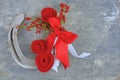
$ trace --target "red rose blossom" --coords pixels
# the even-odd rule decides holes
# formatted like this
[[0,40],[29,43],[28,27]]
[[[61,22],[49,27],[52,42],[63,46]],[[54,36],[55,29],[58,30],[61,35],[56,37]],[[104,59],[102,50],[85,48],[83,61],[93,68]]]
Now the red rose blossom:
[[36,54],[40,54],[46,50],[47,50],[47,44],[45,40],[34,40],[31,45],[32,51]]
[[57,15],[57,14],[56,10],[50,7],[48,7],[44,8],[41,12],[42,19],[44,22],[48,22],[48,19],[52,17],[56,17]]
[[54,58],[52,54],[49,52],[45,52],[42,54],[37,55],[36,59],[35,60],[36,65],[39,71],[40,70],[42,72],[46,72],[50,70],[54,62]]

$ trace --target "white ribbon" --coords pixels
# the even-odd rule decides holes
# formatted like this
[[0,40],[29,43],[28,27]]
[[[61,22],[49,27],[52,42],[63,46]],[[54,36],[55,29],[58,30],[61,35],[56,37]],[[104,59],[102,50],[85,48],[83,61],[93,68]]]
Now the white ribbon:
[[[56,71],[57,73],[58,71],[57,67],[58,67],[60,63],[60,62],[55,56],[54,58],[54,65],[53,63],[52,69]],[[58,37],[56,37],[53,45],[54,47],[58,39]],[[54,52],[53,50],[52,53]],[[55,53],[56,55],[56,50]]]
[[69,52],[75,57],[80,58],[84,58],[89,56],[90,55],[92,54],[90,53],[82,52],[84,53],[80,54],[79,56],[72,44],[69,44],[68,47]]
[[52,67],[53,70],[57,72],[58,72],[57,66],[58,68],[60,63],[60,62],[55,56],[54,61],[54,63]]
[[[72,56],[79,58],[83,58],[87,57],[91,55],[91,53],[82,52],[84,53],[80,54],[79,56],[72,44],[68,44],[68,48],[69,52],[73,55]],[[59,67],[60,62],[55,56],[54,61],[54,63],[52,67],[52,69],[56,71],[57,73],[58,71],[57,67]],[[56,37],[54,42],[53,47],[55,45],[58,39],[58,37]],[[56,55],[56,50],[55,53]]]

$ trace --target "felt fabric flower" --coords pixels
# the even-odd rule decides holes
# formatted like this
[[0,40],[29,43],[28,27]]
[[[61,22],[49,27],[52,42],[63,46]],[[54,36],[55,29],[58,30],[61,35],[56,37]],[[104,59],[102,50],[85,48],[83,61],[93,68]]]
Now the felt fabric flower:
[[47,51],[47,44],[45,40],[34,40],[31,45],[31,47],[32,51],[36,54],[43,54],[41,53],[45,51],[46,49]]
[[54,62],[54,58],[52,54],[49,52],[43,52],[43,54],[41,54],[37,55],[36,59],[35,60],[36,65],[39,71],[40,70],[42,72],[46,72],[50,70]]
[[50,7],[48,7],[44,8],[41,12],[42,19],[44,22],[48,22],[48,19],[52,17],[56,17],[57,15],[57,14],[56,10]]

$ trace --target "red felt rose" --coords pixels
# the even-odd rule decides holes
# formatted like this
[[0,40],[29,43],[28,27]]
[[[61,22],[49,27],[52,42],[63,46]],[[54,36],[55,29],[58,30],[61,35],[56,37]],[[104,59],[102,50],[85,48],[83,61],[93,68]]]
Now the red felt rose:
[[42,54],[37,55],[36,59],[35,60],[36,65],[39,71],[40,70],[42,72],[46,72],[50,70],[54,62],[54,58],[52,54],[49,52],[45,52]]
[[50,7],[46,7],[48,8],[44,8],[41,12],[42,19],[44,22],[48,22],[48,19],[52,17],[56,17],[57,15],[57,14],[56,10]]
[[43,54],[41,53],[45,51],[46,49],[47,51],[47,44],[45,40],[34,40],[31,45],[31,47],[32,51],[36,54]]

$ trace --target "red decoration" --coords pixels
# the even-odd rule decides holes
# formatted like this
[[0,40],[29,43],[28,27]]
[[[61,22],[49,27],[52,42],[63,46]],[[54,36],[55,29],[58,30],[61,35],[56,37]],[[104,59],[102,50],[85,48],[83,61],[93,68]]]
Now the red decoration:
[[60,4],[61,10],[61,11],[67,13],[68,12],[70,8],[67,4],[62,3]]
[[35,58],[35,62],[36,64],[38,69],[42,72],[46,72],[50,70],[54,62],[54,58],[52,54],[49,52],[44,52],[41,54],[37,55],[36,60]]
[[[65,31],[61,31],[60,28],[61,26],[60,19],[55,17],[54,18],[50,18],[49,21],[51,26],[54,30],[54,31],[53,35],[54,33],[57,37],[58,35],[58,40],[55,46],[56,50],[56,58],[60,60],[63,64],[65,69],[69,66],[68,51],[68,45],[66,44],[69,44],[73,42],[77,37],[77,35],[71,32]],[[52,36],[50,36],[54,38],[56,37]]]
[[29,21],[30,19],[31,21],[31,17],[26,17],[25,20]]
[[42,19],[44,22],[48,22],[48,19],[52,17],[56,17],[57,15],[57,13],[55,9],[48,7],[46,8],[45,8],[41,11]]
[[63,21],[65,24],[66,20],[65,14],[64,16],[62,10],[60,13],[60,17],[61,21]]
[[44,41],[46,40],[34,40],[31,45],[31,47],[32,51],[36,54],[42,54],[46,49],[47,51],[47,47],[48,47],[46,42]]

